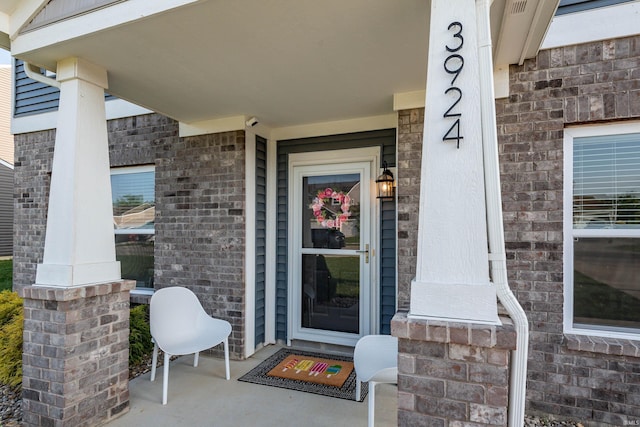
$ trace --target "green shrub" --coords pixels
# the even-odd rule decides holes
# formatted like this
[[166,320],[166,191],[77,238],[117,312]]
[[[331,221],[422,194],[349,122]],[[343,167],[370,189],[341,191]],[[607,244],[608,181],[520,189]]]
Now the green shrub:
[[[5,290],[0,292],[0,383],[15,387],[21,384],[22,378],[23,323],[23,302],[17,293]],[[129,364],[134,365],[141,363],[153,351],[148,316],[148,305],[141,305],[130,309]]]
[[23,302],[16,292],[4,290],[0,292],[0,382],[12,386],[17,386],[21,384],[22,378],[22,357],[23,335]]
[[130,316],[129,354],[129,365],[135,365],[140,363],[152,352],[153,348],[148,317],[148,305],[140,305],[131,309]]
[[7,290],[12,291],[12,276],[13,272],[12,267],[12,262],[11,258],[6,260],[0,260],[0,291]]

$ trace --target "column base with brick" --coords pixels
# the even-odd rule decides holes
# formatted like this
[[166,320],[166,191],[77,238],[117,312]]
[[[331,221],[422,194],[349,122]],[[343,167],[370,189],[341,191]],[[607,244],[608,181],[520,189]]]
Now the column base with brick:
[[69,288],[34,286],[23,287],[20,291],[24,304],[23,382],[23,417],[25,426],[86,426],[103,424],[129,411],[128,370],[129,336],[129,293],[135,286],[135,281],[118,281],[107,283]]
[[398,416],[398,426],[462,427],[471,426],[508,426],[507,412],[509,391],[510,356],[516,345],[516,332],[510,319],[501,316],[502,326],[409,318],[406,312],[397,312],[391,323],[392,335],[399,337]]

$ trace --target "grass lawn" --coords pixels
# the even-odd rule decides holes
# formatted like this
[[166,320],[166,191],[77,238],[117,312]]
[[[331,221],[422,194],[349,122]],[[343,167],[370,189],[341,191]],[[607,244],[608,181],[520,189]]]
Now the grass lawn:
[[0,260],[0,291],[5,290],[12,290],[12,260]]

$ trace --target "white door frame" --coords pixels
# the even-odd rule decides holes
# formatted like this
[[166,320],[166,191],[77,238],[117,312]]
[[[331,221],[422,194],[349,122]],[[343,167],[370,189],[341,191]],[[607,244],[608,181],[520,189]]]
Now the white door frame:
[[[292,199],[291,210],[288,219],[288,320],[287,341],[290,346],[292,340],[302,340],[349,346],[354,346],[360,336],[378,333],[379,326],[379,283],[377,263],[379,216],[379,205],[375,195],[375,181],[380,163],[380,147],[369,147],[364,148],[290,154],[288,166],[288,193]],[[363,195],[369,194],[370,206],[368,218],[362,214],[362,230],[369,230],[369,241],[361,240],[361,250],[366,243],[370,244],[369,261],[367,265],[361,260],[361,278],[360,328],[360,334],[353,334],[302,328],[299,321],[301,314],[301,296],[299,286],[295,286],[301,276],[301,228],[302,206],[297,199],[301,193],[302,176],[313,174],[323,175],[343,172],[345,164],[366,163],[360,171],[362,174],[361,189]],[[326,164],[331,164],[336,169],[327,169]],[[325,165],[316,169],[312,166],[320,164]],[[353,254],[358,254],[354,249]]]

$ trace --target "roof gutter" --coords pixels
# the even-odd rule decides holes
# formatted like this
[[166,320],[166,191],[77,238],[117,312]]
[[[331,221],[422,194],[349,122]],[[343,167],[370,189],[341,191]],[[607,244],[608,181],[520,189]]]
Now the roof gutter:
[[526,383],[529,331],[528,318],[509,287],[507,274],[502,209],[497,140],[497,131],[494,94],[491,37],[489,17],[491,0],[480,0],[476,3],[478,19],[478,50],[479,58],[482,129],[485,187],[490,269],[491,278],[497,289],[498,298],[509,314],[516,329],[516,349],[512,351],[509,394],[508,423],[509,427],[518,427],[524,425],[526,394]]
[[31,79],[39,82],[53,87],[60,88],[60,83],[56,80],[52,78],[44,76],[40,72],[40,68],[33,65],[25,61],[23,63],[25,74]]

